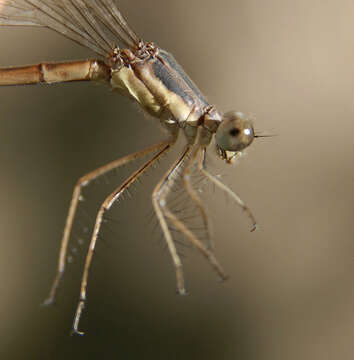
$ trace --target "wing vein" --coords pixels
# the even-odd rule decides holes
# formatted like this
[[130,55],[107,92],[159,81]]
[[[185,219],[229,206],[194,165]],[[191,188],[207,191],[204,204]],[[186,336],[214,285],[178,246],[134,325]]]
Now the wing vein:
[[106,57],[110,55],[116,44],[122,44],[127,47],[132,48],[139,47],[140,39],[134,31],[130,27],[118,8],[115,0],[0,0],[0,26],[40,26],[49,28],[59,33],[75,42],[92,50],[102,57]]

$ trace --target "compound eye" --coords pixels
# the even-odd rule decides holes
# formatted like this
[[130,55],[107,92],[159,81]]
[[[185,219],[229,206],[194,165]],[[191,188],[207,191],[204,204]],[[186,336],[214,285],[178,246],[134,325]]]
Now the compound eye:
[[243,113],[237,112],[229,112],[224,115],[222,120],[216,132],[215,137],[217,145],[223,150],[228,151],[233,151],[235,152],[240,151],[251,144],[254,138],[254,131],[252,123]]
[[235,137],[239,135],[240,131],[238,128],[235,127],[233,128],[229,131],[230,136]]

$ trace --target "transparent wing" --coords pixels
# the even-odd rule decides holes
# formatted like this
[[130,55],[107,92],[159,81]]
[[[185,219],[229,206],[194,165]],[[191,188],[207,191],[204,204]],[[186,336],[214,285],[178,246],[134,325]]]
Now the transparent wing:
[[117,43],[125,47],[136,48],[141,40],[130,27],[127,22],[118,9],[115,0],[0,0],[0,25],[25,26],[41,26],[49,28],[82,45],[92,50],[102,56],[108,56],[112,51]]

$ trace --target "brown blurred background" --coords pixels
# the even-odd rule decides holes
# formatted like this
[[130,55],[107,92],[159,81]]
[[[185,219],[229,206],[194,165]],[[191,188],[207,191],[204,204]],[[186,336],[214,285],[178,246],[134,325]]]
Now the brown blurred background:
[[[283,0],[157,1],[120,1],[122,10],[138,33],[172,52],[199,87],[220,110],[234,109],[256,115],[256,128],[278,136],[256,141],[235,168],[216,165],[227,181],[251,207],[261,226],[257,232],[250,234],[245,216],[219,192],[211,192],[208,206],[213,222],[218,258],[231,276],[228,282],[221,284],[204,259],[195,251],[185,251],[185,275],[190,296],[180,297],[175,294],[175,276],[169,255],[150,221],[150,192],[162,170],[153,171],[133,192],[133,196],[114,208],[99,243],[89,282],[89,300],[81,324],[87,334],[82,338],[68,336],[78,296],[83,260],[94,214],[99,202],[114,186],[118,177],[113,176],[92,185],[85,193],[87,199],[79,215],[71,247],[72,263],[68,267],[55,307],[40,308],[54,276],[60,240],[73,186],[78,177],[100,165],[162,139],[163,135],[153,121],[148,120],[128,101],[97,85],[83,83],[65,85],[0,88],[0,220],[1,249],[0,254],[0,354],[2,359],[240,359],[244,360],[317,359],[354,359],[354,241],[353,232],[354,186],[353,143],[354,117],[353,87],[354,81],[354,3],[350,1]],[[94,54],[48,30],[2,28],[0,32],[0,66],[7,66],[47,61],[89,58]]]

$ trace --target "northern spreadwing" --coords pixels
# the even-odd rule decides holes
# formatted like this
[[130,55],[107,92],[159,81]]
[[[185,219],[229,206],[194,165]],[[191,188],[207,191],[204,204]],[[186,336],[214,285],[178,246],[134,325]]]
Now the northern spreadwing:
[[150,159],[133,173],[104,200],[98,211],[85,262],[80,291],[80,296],[73,324],[73,331],[78,334],[83,334],[79,330],[79,322],[87,296],[87,284],[89,271],[96,243],[105,214],[127,189],[174,145],[180,132],[184,134],[186,144],[182,152],[155,187],[152,194],[153,207],[172,258],[176,274],[178,293],[186,294],[181,260],[176,248],[171,229],[171,225],[205,256],[219,276],[225,280],[227,276],[214,255],[214,249],[211,242],[202,241],[169,206],[167,197],[176,179],[181,177],[185,192],[197,208],[206,229],[208,229],[207,215],[199,195],[191,181],[192,168],[197,170],[202,176],[231,197],[247,214],[252,224],[251,230],[256,229],[256,222],[251,212],[239,196],[208,171],[206,161],[207,149],[215,149],[220,159],[230,164],[256,137],[251,120],[241,112],[230,112],[223,114],[210,104],[176,61],[172,55],[151,42],[145,42],[135,33],[119,11],[115,0],[0,0],[0,25],[10,26],[36,26],[47,27],[92,50],[99,59],[66,62],[44,63],[33,65],[0,69],[0,85],[52,84],[61,82],[90,81],[106,84],[118,93],[128,97],[140,105],[143,110],[157,119],[169,134],[166,140],[121,158],[97,169],[79,179],[74,189],[61,244],[57,273],[45,304],[53,303],[65,267],[69,240],[82,189],[92,181],[108,172],[143,156],[150,155]]

